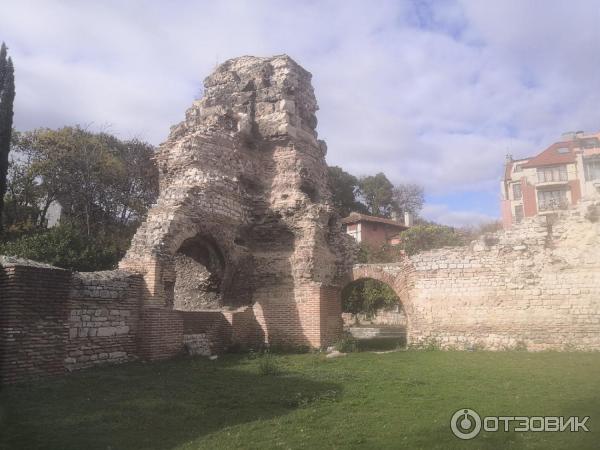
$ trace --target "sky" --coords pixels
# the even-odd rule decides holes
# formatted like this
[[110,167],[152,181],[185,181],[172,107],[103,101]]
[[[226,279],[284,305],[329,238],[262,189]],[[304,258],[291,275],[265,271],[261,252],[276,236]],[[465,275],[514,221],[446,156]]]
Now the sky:
[[186,109],[202,94],[202,80],[220,63],[235,56],[288,54],[311,73],[320,110],[317,114],[319,137],[328,143],[327,162],[358,176],[384,172],[393,183],[420,183],[427,191],[423,217],[454,226],[473,225],[499,218],[499,181],[507,152],[518,158],[538,153],[559,138],[564,131],[600,131],[600,3],[596,0],[377,0],[117,1],[3,0],[0,15],[0,39],[6,42],[16,67],[15,127],[19,130],[77,124],[110,132],[122,138],[139,138],[157,145],[166,139],[170,126],[182,121]]

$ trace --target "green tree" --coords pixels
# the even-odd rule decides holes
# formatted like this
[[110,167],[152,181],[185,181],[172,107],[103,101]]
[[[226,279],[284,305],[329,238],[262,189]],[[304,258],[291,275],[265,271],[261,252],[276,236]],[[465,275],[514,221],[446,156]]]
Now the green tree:
[[330,166],[328,169],[328,183],[332,196],[332,202],[341,217],[346,217],[352,212],[366,212],[366,206],[357,200],[357,197],[359,181],[356,177],[346,172],[341,168],[337,166]]
[[11,57],[7,57],[7,48],[4,42],[0,47],[0,231],[2,231],[2,219],[4,207],[4,198],[7,188],[7,175],[9,163],[9,154],[11,147],[11,138],[13,118],[13,105],[15,96],[14,69]]
[[13,132],[13,148],[10,154],[19,156],[12,158],[9,162],[7,177],[7,191],[4,199],[5,203],[3,221],[4,224],[5,238],[12,239],[19,236],[24,233],[30,232],[40,227],[40,217],[41,213],[40,204],[43,198],[42,192],[34,174],[29,169],[31,161],[30,155],[19,153],[14,144],[19,140],[19,133]]
[[[112,268],[128,248],[132,235],[158,194],[158,172],[153,160],[153,146],[137,140],[122,141],[106,133],[92,133],[78,127],[65,127],[58,130],[40,129],[23,133],[15,133],[14,146],[17,156],[11,162],[7,203],[11,212],[6,218],[9,242],[1,250],[10,254],[79,270],[95,270]],[[47,211],[53,201],[58,201],[62,208],[61,226],[50,231],[45,228]],[[77,249],[82,254],[80,259],[70,249]]]
[[367,176],[359,178],[359,189],[360,195],[367,208],[369,214],[382,217],[390,217],[394,206],[393,191],[394,186],[388,179],[385,174],[381,172],[373,176]]
[[58,200],[71,221],[79,223],[86,231],[89,236],[99,228],[116,227],[136,225],[156,198],[158,187],[158,172],[152,159],[153,149],[150,145],[137,140],[123,142],[106,133],[92,133],[79,127],[65,127],[59,130],[39,129],[21,135],[19,145],[22,152],[31,155],[30,171],[37,177],[44,195],[42,213],[43,217],[52,201]]
[[394,291],[389,285],[374,279],[360,279],[346,286],[342,292],[342,306],[343,312],[355,314],[363,313],[370,317],[374,316],[379,309],[390,309],[400,304],[400,300]]

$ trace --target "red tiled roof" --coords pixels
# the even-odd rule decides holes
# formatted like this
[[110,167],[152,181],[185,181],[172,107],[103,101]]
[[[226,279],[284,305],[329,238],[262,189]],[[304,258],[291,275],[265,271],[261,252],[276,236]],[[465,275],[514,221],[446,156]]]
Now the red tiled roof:
[[404,230],[408,228],[403,224],[397,221],[390,219],[379,217],[362,214],[354,212],[347,217],[342,219],[341,223],[346,224],[357,223],[362,221],[369,222],[381,223],[397,227],[398,228]]
[[[576,159],[574,150],[576,141],[570,141],[566,142],[558,142],[553,144],[545,150],[521,166],[524,168],[533,168],[541,166],[574,163]],[[568,148],[568,153],[559,153],[558,148]]]

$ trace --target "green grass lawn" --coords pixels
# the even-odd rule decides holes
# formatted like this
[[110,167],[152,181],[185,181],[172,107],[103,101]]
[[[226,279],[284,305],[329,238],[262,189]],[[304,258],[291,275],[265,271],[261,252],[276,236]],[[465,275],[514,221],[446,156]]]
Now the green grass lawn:
[[[600,353],[566,353],[401,351],[387,354],[357,353],[331,360],[317,354],[274,356],[276,363],[283,371],[277,375],[260,375],[259,358],[241,355],[229,355],[214,361],[200,358],[102,368],[36,383],[11,386],[0,391],[0,447],[12,449],[123,449],[338,448],[409,449],[428,448],[448,449],[457,448],[486,449],[514,448],[541,449],[566,448],[575,449],[600,448]],[[484,415],[567,415],[590,416],[588,433],[547,433],[483,432],[472,441],[461,441],[451,434],[448,421],[455,411],[466,406]]]

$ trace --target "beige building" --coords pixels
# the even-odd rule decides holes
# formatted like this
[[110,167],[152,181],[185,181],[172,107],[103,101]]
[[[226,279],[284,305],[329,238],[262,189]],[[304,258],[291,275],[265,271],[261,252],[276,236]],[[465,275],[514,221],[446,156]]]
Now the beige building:
[[506,229],[525,218],[541,214],[547,214],[576,205],[581,199],[589,197],[600,190],[600,133],[593,134],[577,133],[564,133],[560,141],[553,144],[535,156],[529,158],[514,160],[509,156],[506,163],[504,178],[501,184],[502,223]]

